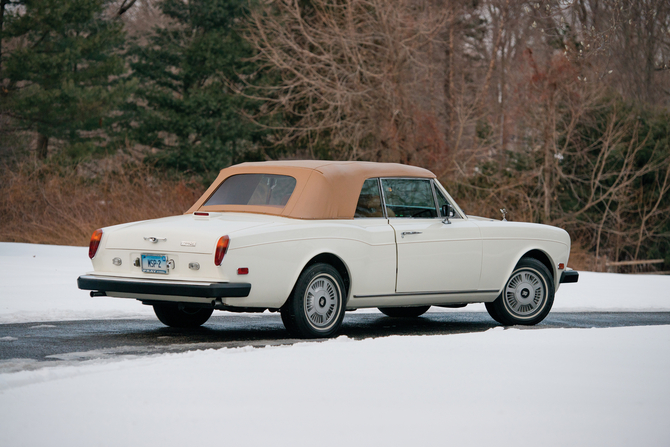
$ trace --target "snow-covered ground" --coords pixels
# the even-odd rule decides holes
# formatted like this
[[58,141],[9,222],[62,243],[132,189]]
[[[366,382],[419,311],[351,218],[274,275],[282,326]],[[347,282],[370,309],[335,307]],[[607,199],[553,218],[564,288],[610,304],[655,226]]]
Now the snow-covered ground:
[[[485,332],[439,336],[396,336],[356,341],[343,337],[321,343],[300,343],[293,346],[212,350],[134,358],[60,362],[58,366],[0,374],[0,446],[147,446],[219,445],[240,446],[393,446],[422,445],[491,446],[670,446],[670,326],[603,329],[553,329],[531,330],[496,328]],[[0,344],[16,341],[3,336],[1,323],[42,322],[71,319],[154,318],[151,309],[132,300],[93,298],[76,288],[76,277],[91,268],[84,248],[0,243]],[[670,277],[581,273],[579,284],[565,284],[558,293],[553,311],[670,311]],[[482,306],[468,306],[467,310],[483,310]]]
[[87,247],[58,246],[14,243],[0,243],[0,324],[13,323],[97,319],[139,318],[154,317],[152,308],[133,300],[105,298],[91,298],[88,291],[79,290],[76,283],[77,277],[92,270]]
[[670,326],[603,329],[492,330],[482,333],[421,337],[392,337],[360,341],[340,338],[322,343],[304,343],[286,347],[226,349],[163,355],[138,359],[73,365],[0,375],[0,445],[9,446],[258,446],[652,446],[670,446],[670,384]]

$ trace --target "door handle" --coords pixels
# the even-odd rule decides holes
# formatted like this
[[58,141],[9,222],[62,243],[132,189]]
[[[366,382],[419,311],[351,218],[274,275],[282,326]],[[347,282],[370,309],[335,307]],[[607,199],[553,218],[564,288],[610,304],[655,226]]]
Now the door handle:
[[401,237],[403,238],[406,236],[404,235],[409,235],[422,234],[422,232],[416,231],[404,231],[401,233]]

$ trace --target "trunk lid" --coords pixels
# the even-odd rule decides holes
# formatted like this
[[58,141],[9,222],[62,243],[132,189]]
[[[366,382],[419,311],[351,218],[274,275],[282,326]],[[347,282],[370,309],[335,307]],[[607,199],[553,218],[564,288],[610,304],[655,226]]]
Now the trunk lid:
[[[270,224],[266,216],[244,215],[228,213],[210,213],[210,216],[181,215],[132,223],[104,229],[104,243],[106,248],[113,249],[136,250],[149,253],[154,252],[198,253],[209,254],[214,252],[218,239],[222,236],[231,234],[238,231]],[[234,245],[234,238],[231,237],[231,249]]]

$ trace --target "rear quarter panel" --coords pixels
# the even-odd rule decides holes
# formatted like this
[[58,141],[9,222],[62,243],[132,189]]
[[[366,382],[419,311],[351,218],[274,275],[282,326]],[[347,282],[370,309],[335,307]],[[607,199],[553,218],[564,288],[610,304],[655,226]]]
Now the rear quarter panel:
[[[339,257],[347,267],[351,285],[348,296],[357,293],[393,293],[395,289],[396,252],[394,232],[385,219],[320,220],[316,221],[289,219],[280,219],[274,225],[232,233],[230,247],[221,267],[224,275],[232,282],[248,282],[252,284],[250,295],[242,301],[237,298],[224,299],[224,303],[234,306],[262,307],[279,308],[285,303],[305,266],[318,254],[329,253]],[[249,268],[249,275],[237,275],[237,269],[244,267]]]

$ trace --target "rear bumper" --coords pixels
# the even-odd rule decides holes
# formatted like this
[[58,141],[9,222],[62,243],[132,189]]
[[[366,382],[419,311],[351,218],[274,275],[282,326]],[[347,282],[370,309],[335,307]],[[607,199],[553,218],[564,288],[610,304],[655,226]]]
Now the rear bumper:
[[129,294],[175,296],[206,298],[247,297],[251,289],[251,284],[245,283],[193,282],[169,281],[154,281],[139,279],[104,277],[92,275],[82,275],[77,279],[78,287],[83,290],[89,290],[102,293],[111,292]]
[[562,272],[560,279],[560,283],[577,283],[579,278],[579,274],[577,271],[571,270],[567,270]]

